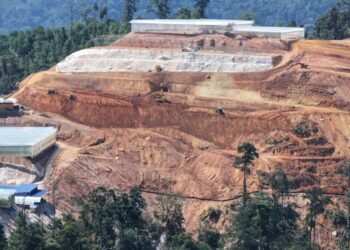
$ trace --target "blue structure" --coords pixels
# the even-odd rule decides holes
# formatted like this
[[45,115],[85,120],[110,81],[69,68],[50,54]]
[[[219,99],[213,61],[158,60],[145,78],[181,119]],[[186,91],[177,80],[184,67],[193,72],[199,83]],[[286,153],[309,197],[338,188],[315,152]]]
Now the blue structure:
[[21,184],[17,186],[5,185],[0,186],[0,197],[2,193],[3,193],[7,195],[13,195],[14,197],[14,201],[16,205],[27,206],[34,209],[38,207],[43,201],[43,200],[42,196],[46,194],[48,190],[39,190],[38,188],[38,184]]

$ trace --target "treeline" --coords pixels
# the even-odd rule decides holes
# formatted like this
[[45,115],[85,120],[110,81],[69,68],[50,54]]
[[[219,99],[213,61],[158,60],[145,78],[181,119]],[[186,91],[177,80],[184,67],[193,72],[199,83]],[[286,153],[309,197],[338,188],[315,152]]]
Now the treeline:
[[314,34],[316,38],[332,40],[333,39],[338,40],[350,37],[350,1],[346,0],[340,0],[338,4],[333,7],[333,8],[322,16],[316,21]]
[[[317,18],[336,4],[337,0],[243,0],[214,0],[209,3],[206,13],[208,18],[223,19],[233,19],[238,18],[246,12],[254,12],[257,23],[263,25],[274,25],[278,22],[285,26],[293,20],[299,25],[312,26]],[[68,26],[70,22],[69,7],[70,3],[77,5],[84,4],[91,7],[96,2],[100,5],[105,5],[108,9],[108,18],[120,21],[123,14],[124,1],[106,0],[26,0],[12,0],[10,1],[0,1],[0,8],[3,12],[0,16],[0,33],[4,33],[16,30],[24,30],[31,29],[39,25],[46,27],[64,27]],[[180,8],[192,8],[194,0],[179,0],[175,1],[169,1],[171,10],[171,15],[179,11]],[[155,17],[146,11],[149,0],[140,0],[137,4],[136,18],[150,18]]]
[[25,77],[31,73],[47,69],[51,67],[71,53],[81,49],[98,45],[104,41],[96,39],[103,35],[119,34],[124,32],[122,25],[114,21],[105,18],[106,12],[105,8],[95,7],[90,9],[85,9],[80,13],[85,23],[72,22],[69,28],[62,28],[46,29],[40,26],[32,30],[17,32],[13,32],[8,35],[0,35],[0,94],[5,94],[14,90],[17,82],[21,81]]
[[[342,210],[334,204],[335,209],[327,209],[333,202],[317,188],[312,189],[303,196],[307,204],[305,217],[302,221],[295,209],[295,205],[289,202],[291,182],[283,171],[278,170],[271,173],[259,173],[259,179],[264,188],[271,190],[270,195],[264,192],[252,194],[248,192],[246,184],[254,164],[254,160],[259,157],[255,147],[250,143],[244,143],[238,147],[239,156],[235,158],[233,166],[241,171],[243,177],[242,196],[241,201],[230,206],[231,212],[227,213],[217,208],[210,208],[201,215],[195,235],[191,235],[185,231],[182,199],[172,194],[166,194],[158,196],[148,209],[139,189],[134,188],[128,193],[118,194],[111,190],[101,187],[89,193],[86,199],[74,198],[71,203],[79,210],[77,215],[66,214],[59,218],[54,218],[49,225],[45,226],[38,222],[29,222],[25,211],[19,212],[15,222],[15,228],[7,239],[4,234],[0,226],[0,250],[69,250],[112,249],[135,250],[212,250],[216,249],[259,250],[285,249],[290,250],[309,250],[320,249],[315,242],[318,227],[317,218],[322,215],[330,220],[336,233],[338,249],[348,249],[350,245],[349,230],[350,203],[346,203],[346,209]],[[350,186],[350,164],[348,161],[339,171],[348,177]],[[224,231],[217,230],[223,221],[229,221]],[[350,196],[348,191],[346,197]]]

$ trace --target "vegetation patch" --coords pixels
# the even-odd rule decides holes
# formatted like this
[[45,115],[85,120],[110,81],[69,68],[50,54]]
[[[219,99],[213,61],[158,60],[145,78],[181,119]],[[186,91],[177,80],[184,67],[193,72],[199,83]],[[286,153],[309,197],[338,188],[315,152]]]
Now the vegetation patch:
[[292,127],[292,132],[297,136],[303,138],[307,138],[314,134],[317,134],[319,131],[317,124],[313,122],[311,123],[304,121],[297,124],[298,125],[293,128]]

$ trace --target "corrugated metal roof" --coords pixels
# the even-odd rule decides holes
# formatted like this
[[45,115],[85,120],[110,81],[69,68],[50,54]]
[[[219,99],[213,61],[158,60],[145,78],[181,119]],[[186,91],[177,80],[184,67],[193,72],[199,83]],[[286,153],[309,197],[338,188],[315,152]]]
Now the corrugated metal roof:
[[0,190],[12,190],[12,189],[16,190],[17,188],[17,186],[11,185],[0,185]]
[[53,127],[0,127],[0,147],[3,146],[32,146],[57,132],[57,129]]
[[170,24],[185,25],[217,25],[221,26],[236,25],[253,25],[255,21],[247,20],[235,20],[215,19],[144,19],[140,20],[133,20],[129,22],[132,24],[165,24],[172,25]]
[[35,197],[41,197],[47,193],[49,191],[45,190],[38,190],[38,192],[37,192],[31,196]]
[[35,189],[38,188],[38,184],[20,184],[17,189],[17,193],[29,193]]
[[295,32],[304,32],[305,30],[304,28],[294,27],[277,27],[259,26],[246,26],[242,27],[238,26],[234,28],[234,31],[249,32],[267,32],[276,33]]

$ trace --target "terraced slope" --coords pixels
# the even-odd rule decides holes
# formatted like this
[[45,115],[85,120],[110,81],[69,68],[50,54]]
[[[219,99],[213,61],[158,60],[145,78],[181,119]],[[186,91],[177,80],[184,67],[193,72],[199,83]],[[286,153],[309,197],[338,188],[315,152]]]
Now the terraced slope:
[[[286,171],[294,183],[291,198],[298,206],[302,215],[305,204],[301,198],[303,193],[314,186],[320,187],[335,200],[341,201],[347,183],[337,170],[344,160],[350,157],[350,96],[350,51],[350,41],[301,41],[289,44],[274,40],[250,39],[243,41],[246,50],[240,50],[240,39],[223,35],[208,35],[195,38],[177,35],[141,35],[131,34],[111,45],[118,48],[139,47],[141,38],[143,49],[147,49],[145,43],[152,41],[152,48],[167,50],[180,48],[165,46],[160,40],[172,40],[173,44],[196,39],[215,40],[215,44],[225,43],[232,53],[272,54],[280,59],[272,70],[249,73],[222,73],[151,71],[153,72],[61,73],[52,70],[31,75],[21,83],[21,88],[14,96],[24,105],[32,108],[38,112],[24,117],[27,123],[53,124],[59,126],[59,150],[42,184],[50,189],[50,196],[61,211],[70,209],[69,197],[81,195],[100,185],[106,185],[120,191],[124,191],[135,185],[140,186],[148,200],[169,191],[174,192],[185,198],[185,216],[188,229],[193,230],[200,214],[209,207],[219,207],[224,210],[229,210],[229,205],[240,197],[242,177],[240,172],[232,167],[236,146],[245,141],[250,141],[257,146],[261,156],[248,182],[250,192],[265,188],[260,186],[261,173],[279,169]],[[291,131],[303,122],[317,128],[303,139]],[[333,240],[330,229],[326,224],[319,241],[325,248],[332,249]],[[217,106],[223,107],[226,116],[219,116],[214,112]],[[155,101],[161,94],[162,89],[166,103],[159,103]],[[218,224],[222,228],[226,220],[225,215]],[[48,89],[55,89],[55,94],[48,95]],[[205,45],[200,49],[205,52],[210,49]],[[226,52],[216,47],[221,54]]]

